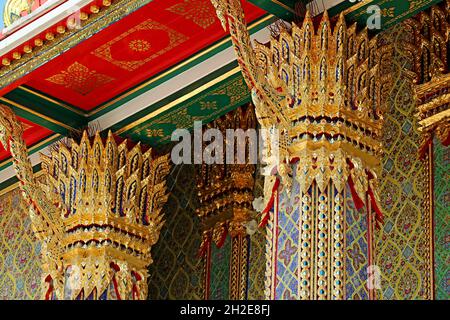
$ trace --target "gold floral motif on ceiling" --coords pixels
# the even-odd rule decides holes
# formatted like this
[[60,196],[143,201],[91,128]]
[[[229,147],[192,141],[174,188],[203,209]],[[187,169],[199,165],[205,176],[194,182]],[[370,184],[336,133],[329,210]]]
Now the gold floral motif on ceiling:
[[33,128],[33,126],[26,123],[22,122],[23,131],[25,131],[29,129]]
[[209,0],[185,0],[184,2],[180,3],[166,9],[171,12],[181,16],[188,20],[190,20],[197,25],[205,30],[216,22],[216,15],[214,9],[211,4]]
[[68,89],[72,90],[82,95],[86,95],[98,88],[116,79],[107,75],[101,74],[94,70],[92,70],[77,61],[72,64],[65,70],[63,70],[56,74],[46,79],[48,81],[55,84],[61,85]]
[[[96,56],[128,71],[133,71],[149,62],[173,49],[188,39],[188,37],[168,27],[150,19],[137,25],[96,49],[91,53]],[[161,30],[167,37],[168,44],[161,48],[153,46],[154,39],[161,40]],[[122,49],[127,46],[130,50],[130,54],[123,53]],[[147,38],[142,39],[143,35]]]
[[151,47],[149,42],[144,40],[139,39],[137,40],[133,40],[129,42],[129,48],[134,51],[139,52],[145,52],[149,50],[150,48]]

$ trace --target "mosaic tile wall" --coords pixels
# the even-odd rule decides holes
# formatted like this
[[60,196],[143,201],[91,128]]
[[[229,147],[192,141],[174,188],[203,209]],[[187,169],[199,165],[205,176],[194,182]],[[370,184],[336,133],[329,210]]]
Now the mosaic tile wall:
[[248,276],[247,295],[247,300],[265,300],[264,286],[265,288],[265,268],[266,264],[265,257],[265,242],[266,240],[265,229],[259,229],[250,239],[250,248]]
[[394,52],[392,61],[386,62],[385,68],[394,67],[394,85],[389,97],[388,109],[385,115],[384,133],[384,143],[385,153],[382,162],[382,170],[380,194],[385,217],[384,227],[376,234],[375,253],[376,251],[375,264],[381,269],[381,288],[376,293],[378,299],[431,299],[430,255],[430,217],[424,201],[427,190],[427,179],[425,165],[418,159],[418,150],[420,139],[414,115],[417,111],[411,82],[402,71],[411,67],[411,63],[403,50],[403,45],[409,35],[404,31],[402,26],[398,26],[383,34],[383,41],[393,44]]
[[40,299],[41,295],[40,280],[41,282],[40,256],[40,245],[34,236],[31,226],[31,222],[28,216],[28,208],[23,199],[19,188],[0,196],[0,300],[24,300]]
[[[300,250],[298,246],[300,240],[298,230],[300,223],[300,198],[296,196],[292,199],[283,192],[279,197],[278,227],[277,250],[278,254],[276,262],[276,277],[275,300],[295,300],[299,299],[298,285],[298,265]],[[294,183],[292,189],[293,195],[299,195],[300,191],[298,183]]]
[[154,262],[150,267],[149,288],[149,294],[148,299],[154,300],[163,299],[188,299],[197,300],[202,298],[203,294],[201,289],[202,261],[197,256],[201,240],[199,231],[200,227],[195,211],[198,206],[198,200],[195,186],[194,165],[180,165],[173,167],[168,180],[168,188],[171,193],[164,211],[166,223],[163,227],[159,241],[152,250]]
[[434,215],[434,228],[435,281],[435,298],[441,300],[450,300],[450,224],[449,222],[450,188],[449,184],[450,178],[450,147],[443,147],[439,140],[435,140],[434,143],[434,196],[435,200]]

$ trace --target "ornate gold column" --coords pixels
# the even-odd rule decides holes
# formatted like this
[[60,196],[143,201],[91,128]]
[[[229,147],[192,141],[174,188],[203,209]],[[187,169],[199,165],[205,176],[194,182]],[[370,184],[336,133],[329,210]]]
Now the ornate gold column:
[[[225,297],[234,300],[241,300],[246,299],[249,240],[247,233],[247,224],[251,219],[254,183],[255,164],[248,164],[249,153],[247,153],[244,164],[237,164],[237,158],[233,158],[233,163],[229,163],[224,159],[224,164],[202,164],[199,169],[197,177],[198,193],[201,205],[197,212],[202,221],[203,227],[203,239],[200,254],[205,261],[205,277],[206,299],[212,298],[210,292],[210,279],[211,265],[217,263],[211,256],[212,245],[221,248],[229,236],[232,245],[221,250],[230,250],[229,273],[229,297]],[[236,130],[240,129],[244,131],[257,128],[253,105],[249,105],[233,111],[205,126],[203,130],[212,129],[217,129],[222,133],[225,142],[224,149],[231,143],[238,146],[235,142],[227,140],[226,129]],[[249,150],[248,139],[244,143],[245,150]],[[232,153],[237,156],[236,152]]]
[[[346,217],[349,211],[356,209],[358,219],[365,219],[363,253],[364,263],[368,269],[372,261],[372,232],[376,221],[382,222],[381,210],[378,204],[377,181],[381,151],[381,133],[385,98],[390,87],[390,75],[380,70],[380,61],[389,61],[390,50],[381,46],[376,38],[369,37],[367,30],[357,31],[356,25],[347,26],[342,14],[334,26],[326,12],[319,23],[315,25],[311,16],[307,13],[302,25],[282,26],[278,35],[265,44],[256,43],[252,46],[245,22],[240,0],[212,0],[224,28],[228,27],[244,77],[251,90],[259,124],[266,129],[277,129],[279,133],[279,146],[268,146],[267,158],[268,172],[275,173],[266,178],[265,206],[262,212],[262,225],[267,224],[266,299],[346,299],[346,281],[350,281],[346,270],[348,250],[346,236],[350,229]],[[369,290],[365,298],[373,298],[373,293]]]
[[59,142],[53,149],[49,157],[42,155],[42,166],[45,173],[45,182],[41,185],[34,178],[25,143],[22,138],[23,128],[9,107],[0,106],[0,141],[11,153],[24,197],[29,202],[32,226],[37,238],[42,242],[44,299],[145,299],[147,295],[147,267],[152,261],[150,249],[158,240],[163,221],[162,207],[167,200],[165,178],[169,171],[169,156],[156,157],[151,149],[146,150],[139,144],[132,146],[126,139],[118,144],[110,132],[106,140],[97,133],[92,139],[84,132],[80,141]]

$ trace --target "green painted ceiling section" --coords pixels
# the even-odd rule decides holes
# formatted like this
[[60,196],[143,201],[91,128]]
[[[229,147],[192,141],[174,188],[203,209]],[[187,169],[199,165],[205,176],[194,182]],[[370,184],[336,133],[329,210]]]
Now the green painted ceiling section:
[[[335,6],[329,9],[330,16],[334,16],[344,11],[347,11],[346,15],[347,21],[357,22],[361,26],[366,26],[368,18],[374,13],[368,10],[371,6],[376,5],[381,9],[381,28],[378,32],[385,30],[411,17],[435,4],[443,0],[368,0],[354,1],[344,0]],[[282,19],[293,22],[295,14],[295,3],[300,2],[312,2],[309,0],[249,0],[249,1]],[[320,5],[322,0],[315,0]],[[326,3],[327,0],[322,1]]]
[[[443,0],[372,0],[359,7],[356,5],[346,1],[329,10],[330,15],[336,15],[344,10],[348,10],[345,18],[349,21],[354,21],[359,24],[357,25],[366,26],[368,20],[374,11],[370,11],[371,7],[375,5],[381,10],[381,29],[376,31],[380,32],[386,30],[395,25],[402,22],[407,19],[432,6],[442,1]],[[348,9],[351,5],[355,6],[356,10]]]

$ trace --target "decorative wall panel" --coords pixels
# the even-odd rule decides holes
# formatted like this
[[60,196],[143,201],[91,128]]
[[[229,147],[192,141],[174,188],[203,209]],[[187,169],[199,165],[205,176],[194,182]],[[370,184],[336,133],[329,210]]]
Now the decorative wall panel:
[[379,266],[381,273],[381,289],[377,291],[377,299],[431,299],[431,279],[430,268],[431,264],[430,239],[431,224],[429,211],[425,201],[428,188],[426,166],[419,160],[418,153],[420,139],[414,115],[416,111],[416,105],[412,83],[404,71],[412,68],[413,64],[405,53],[404,46],[409,35],[400,25],[383,34],[383,41],[392,44],[394,50],[393,57],[383,68],[394,67],[394,84],[389,96],[388,108],[385,115],[385,123],[383,129],[383,144],[385,152],[382,163],[383,168],[380,193],[385,218],[383,228],[377,232],[375,265]]
[[195,213],[198,203],[195,185],[191,182],[195,180],[193,165],[180,165],[173,168],[167,180],[170,197],[164,209],[166,223],[162,229],[160,239],[151,251],[155,262],[150,266],[149,291],[148,297],[152,300],[165,299],[188,299],[197,300],[203,298],[202,283],[202,260],[196,257],[201,240],[199,221]]
[[450,243],[450,226],[449,221],[450,189],[449,185],[450,175],[450,147],[444,147],[437,138],[434,142],[434,153],[433,157],[434,161],[434,246],[435,272],[435,298],[439,300],[449,300],[450,296]]
[[249,300],[264,300],[265,298],[264,290],[265,286],[265,238],[266,240],[265,228],[259,230],[250,238],[249,265],[249,274],[248,278],[247,299]]
[[28,208],[18,188],[5,194],[0,196],[0,300],[40,299],[41,295],[41,267],[40,253],[41,249],[40,245],[37,241],[31,228],[31,222],[29,218]]

